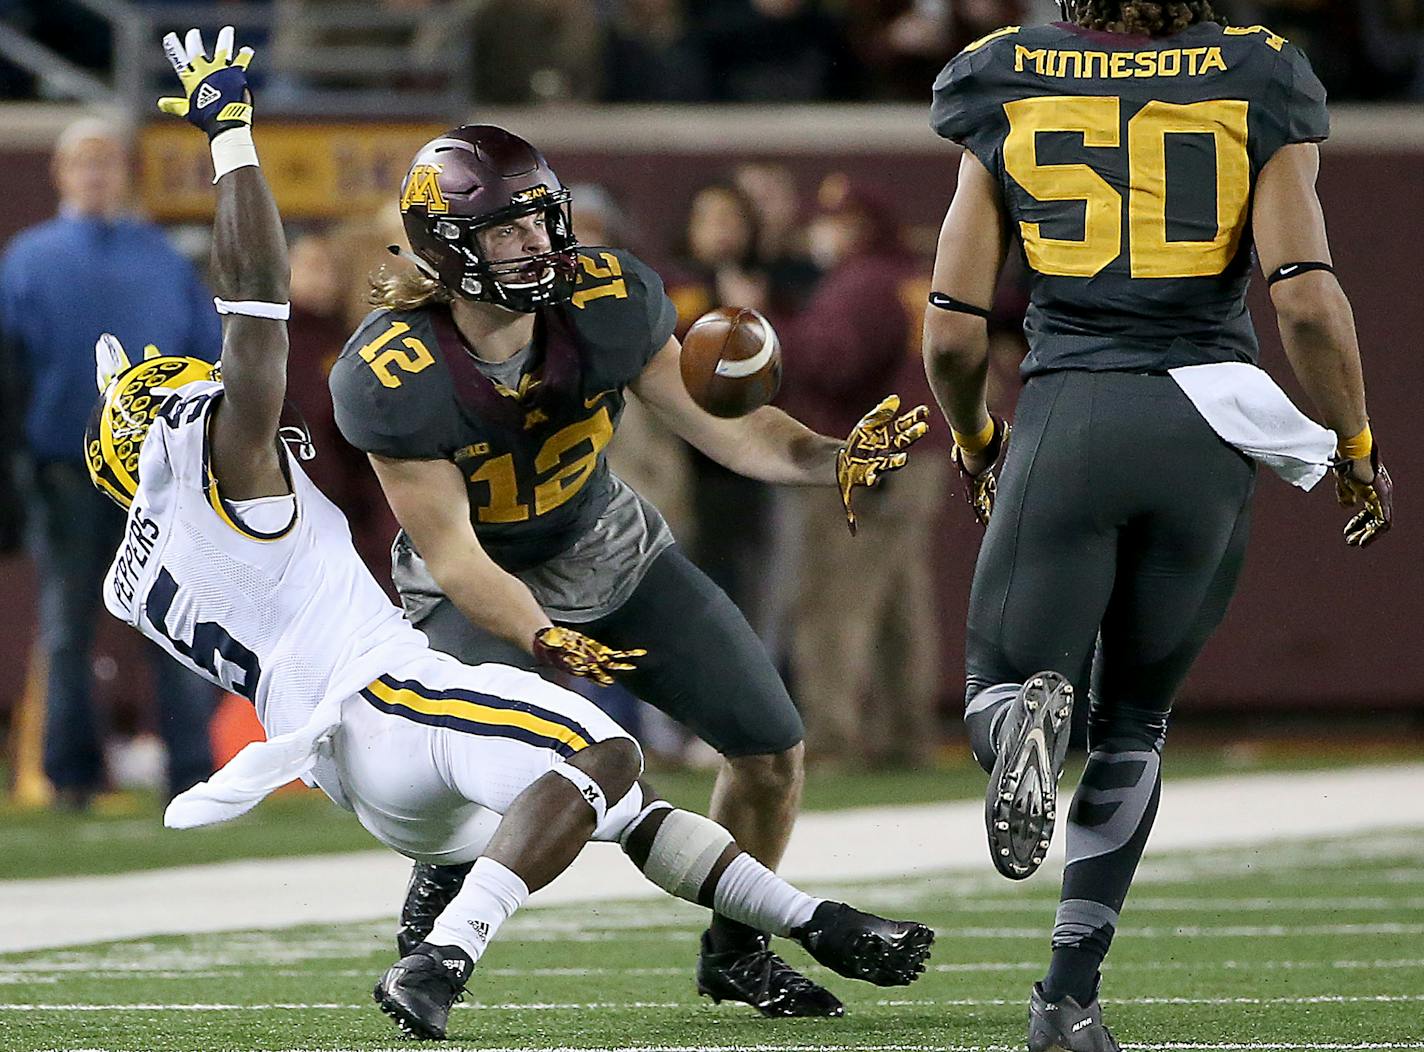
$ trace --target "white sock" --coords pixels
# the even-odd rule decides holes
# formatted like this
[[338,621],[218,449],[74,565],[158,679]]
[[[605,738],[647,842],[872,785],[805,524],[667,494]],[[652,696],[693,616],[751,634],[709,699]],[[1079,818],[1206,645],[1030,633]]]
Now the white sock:
[[426,941],[437,946],[458,946],[477,962],[500,927],[529,897],[529,888],[519,876],[497,861],[487,857],[481,857],[476,860],[461,889],[437,919]]
[[785,937],[795,928],[808,922],[816,908],[823,900],[811,897],[783,880],[747,853],[743,852],[731,861],[714,888],[714,909],[718,914],[774,935]]

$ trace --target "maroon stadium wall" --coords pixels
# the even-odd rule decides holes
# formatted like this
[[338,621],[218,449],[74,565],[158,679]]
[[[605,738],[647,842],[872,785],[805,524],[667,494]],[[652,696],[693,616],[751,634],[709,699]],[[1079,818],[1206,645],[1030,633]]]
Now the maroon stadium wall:
[[[1424,527],[1419,509],[1424,483],[1411,467],[1424,463],[1424,431],[1414,418],[1424,391],[1424,301],[1416,269],[1424,236],[1424,137],[1411,117],[1411,135],[1396,137],[1376,119],[1372,135],[1349,136],[1324,148],[1319,189],[1330,226],[1336,268],[1354,306],[1366,368],[1373,425],[1398,485],[1395,532],[1367,551],[1347,550],[1338,533],[1346,515],[1334,505],[1328,480],[1306,495],[1263,473],[1258,486],[1250,554],[1236,601],[1184,690],[1182,709],[1246,713],[1329,708],[1424,710]],[[808,196],[824,174],[836,170],[877,183],[893,198],[903,221],[925,233],[937,226],[953,188],[958,151],[933,140],[906,146],[903,133],[876,138],[874,126],[790,143],[772,134],[717,140],[637,141],[613,150],[586,130],[539,132],[545,121],[525,116],[508,124],[542,144],[566,182],[598,182],[611,190],[634,219],[629,245],[656,263],[667,259],[692,192],[740,159],[781,160],[791,167]],[[961,689],[963,612],[980,531],[955,497],[939,530],[946,705],[952,712]],[[0,147],[0,241],[53,210],[43,149]],[[10,673],[0,680],[0,724],[21,688],[35,610],[32,576],[22,559],[0,560],[10,613],[0,644],[0,661]],[[1268,303],[1257,280],[1252,300],[1264,349],[1262,362],[1300,400],[1283,358]],[[133,654],[126,642],[111,647]]]

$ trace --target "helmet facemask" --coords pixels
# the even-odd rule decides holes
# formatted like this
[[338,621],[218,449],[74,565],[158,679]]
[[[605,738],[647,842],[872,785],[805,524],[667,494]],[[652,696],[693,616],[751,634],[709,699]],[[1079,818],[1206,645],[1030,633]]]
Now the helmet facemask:
[[138,488],[138,465],[142,447],[155,419],[179,388],[194,381],[219,379],[219,366],[193,358],[160,355],[154,346],[146,347],[144,359],[132,366],[115,338],[105,333],[95,348],[99,366],[97,377],[101,393],[90,416],[85,433],[85,460],[93,484],[126,510],[131,505]]
[[[421,270],[448,294],[464,300],[487,302],[517,313],[531,313],[541,307],[570,300],[574,290],[577,245],[572,228],[569,193],[540,152],[529,141],[493,125],[465,125],[432,139],[417,153],[401,185],[400,205],[403,227]],[[481,232],[531,215],[543,218],[550,247],[546,252],[497,261],[489,259],[478,238]]]
[[[537,207],[522,202],[491,216],[475,218],[448,216],[435,217],[430,225],[433,236],[445,244],[459,260],[459,275],[440,275],[442,279],[457,278],[448,286],[460,298],[491,303],[519,313],[533,313],[537,308],[567,301],[572,297],[575,285],[577,240],[573,237],[569,190],[564,189],[542,194]],[[523,217],[542,213],[551,247],[550,251],[500,260],[486,259],[479,243],[479,232]]]

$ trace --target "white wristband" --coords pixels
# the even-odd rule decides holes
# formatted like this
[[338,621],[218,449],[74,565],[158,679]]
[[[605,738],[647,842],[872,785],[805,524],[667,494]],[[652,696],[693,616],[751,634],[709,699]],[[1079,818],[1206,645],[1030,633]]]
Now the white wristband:
[[220,134],[210,141],[210,145],[215,172],[213,183],[217,182],[223,176],[236,169],[249,166],[258,166],[259,163],[251,135],[251,128],[246,126],[231,129]]
[[274,303],[259,301],[230,301],[215,297],[213,302],[219,315],[240,315],[264,319],[287,321],[290,315],[290,303]]

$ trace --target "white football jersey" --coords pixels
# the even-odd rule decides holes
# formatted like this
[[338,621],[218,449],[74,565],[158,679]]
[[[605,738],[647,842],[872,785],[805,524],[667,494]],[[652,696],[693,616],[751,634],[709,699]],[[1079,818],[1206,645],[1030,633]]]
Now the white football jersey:
[[294,499],[284,503],[283,522],[255,527],[222,494],[210,466],[208,432],[213,407],[223,395],[221,383],[205,381],[187,385],[159,412],[144,443],[139,462],[139,487],[128,517],[126,535],[104,583],[104,599],[110,612],[134,626],[186,666],[225,689],[251,700],[270,738],[303,726],[323,697],[356,693],[379,675],[428,650],[428,643],[384,594],[355,551],[345,517],[304,474],[295,457],[281,450]]

